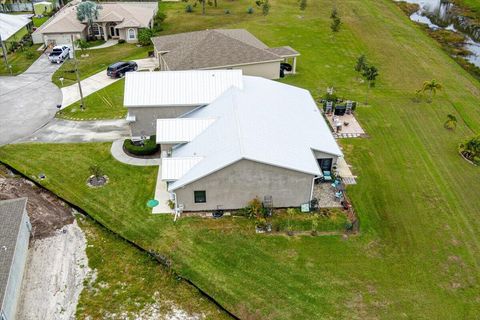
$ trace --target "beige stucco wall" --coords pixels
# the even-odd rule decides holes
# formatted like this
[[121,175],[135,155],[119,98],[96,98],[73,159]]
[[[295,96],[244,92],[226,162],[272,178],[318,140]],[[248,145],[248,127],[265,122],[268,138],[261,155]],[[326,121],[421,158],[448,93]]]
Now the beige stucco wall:
[[[313,175],[307,174],[247,160],[241,160],[229,166],[175,191],[178,204],[183,204],[185,211],[196,211],[222,209],[237,209],[245,207],[249,201],[256,197],[263,201],[264,196],[269,195],[273,197],[273,205],[276,207],[291,207],[298,206],[310,200]],[[201,191],[206,190],[206,203],[194,203],[194,191]]]
[[148,136],[156,134],[156,120],[166,118],[175,118],[180,116],[196,108],[195,106],[173,106],[169,107],[134,107],[128,108],[128,112],[130,116],[135,116],[137,121],[130,123],[131,132],[132,136],[139,136],[144,135]]
[[[265,63],[253,64],[239,66],[216,68],[214,69],[241,69],[244,75],[257,76],[269,79],[280,79],[280,62],[278,61],[276,62],[269,62]],[[210,68],[213,69],[215,68]]]
[[333,160],[333,164],[336,164],[337,162],[338,157],[334,155],[318,151],[314,151],[314,154],[317,159],[325,159],[332,158]]
[[80,39],[86,39],[86,31],[78,33],[65,33],[45,34],[43,36],[43,41],[47,46],[50,41],[55,41],[55,45],[71,45],[71,35],[73,34],[74,38],[74,41]]

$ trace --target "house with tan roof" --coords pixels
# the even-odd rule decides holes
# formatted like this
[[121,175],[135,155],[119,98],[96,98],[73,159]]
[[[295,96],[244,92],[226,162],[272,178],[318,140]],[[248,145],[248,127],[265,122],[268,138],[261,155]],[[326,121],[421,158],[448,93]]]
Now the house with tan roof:
[[213,29],[162,36],[152,38],[159,66],[162,71],[189,70],[241,69],[245,75],[260,76],[269,79],[278,79],[286,73],[296,73],[296,60],[300,53],[288,46],[270,48],[245,29]]
[[91,29],[86,22],[82,22],[77,19],[77,7],[80,1],[72,1],[66,5],[61,9],[45,23],[36,30],[32,35],[34,43],[44,43],[47,45],[54,44],[52,45],[70,44],[72,35],[74,40],[85,39],[89,36],[104,40],[113,39],[122,39],[128,42],[134,43],[138,41],[138,33],[140,29],[153,27],[154,17],[158,9],[158,2],[103,2],[98,4],[99,8],[99,14],[98,19],[95,19]]

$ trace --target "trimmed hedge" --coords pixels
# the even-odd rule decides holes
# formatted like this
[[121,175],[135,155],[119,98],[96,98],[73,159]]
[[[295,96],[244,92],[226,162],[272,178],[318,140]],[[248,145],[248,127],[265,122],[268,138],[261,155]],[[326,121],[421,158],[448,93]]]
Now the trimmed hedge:
[[131,139],[126,139],[124,142],[123,146],[125,150],[132,154],[141,156],[146,155],[151,155],[155,153],[160,150],[160,145],[156,145],[156,136],[154,135],[148,139],[144,141],[144,145],[143,146],[137,145],[134,144]]

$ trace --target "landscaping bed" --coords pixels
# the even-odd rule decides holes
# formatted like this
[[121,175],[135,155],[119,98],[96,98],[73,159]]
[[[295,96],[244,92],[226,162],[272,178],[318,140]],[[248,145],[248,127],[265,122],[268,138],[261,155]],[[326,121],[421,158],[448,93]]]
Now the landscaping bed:
[[123,145],[123,149],[127,154],[139,157],[148,156],[152,156],[156,154],[160,151],[160,146],[156,142],[156,136],[152,135],[148,139],[141,141],[133,141],[130,139],[125,139]]

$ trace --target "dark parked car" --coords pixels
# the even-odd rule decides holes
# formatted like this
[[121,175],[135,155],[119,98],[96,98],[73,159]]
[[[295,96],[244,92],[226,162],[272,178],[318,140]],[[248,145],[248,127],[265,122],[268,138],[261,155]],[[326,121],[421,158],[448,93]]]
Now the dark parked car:
[[129,62],[117,62],[111,65],[107,68],[107,74],[109,77],[116,78],[122,78],[125,74],[126,72],[135,71],[139,68],[136,62],[132,61],[127,61]]

